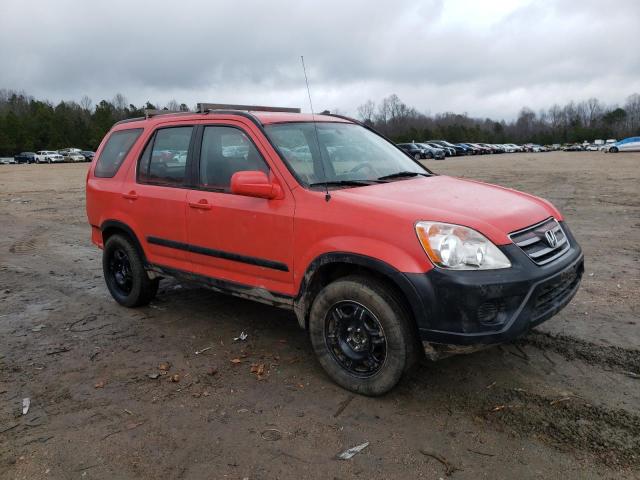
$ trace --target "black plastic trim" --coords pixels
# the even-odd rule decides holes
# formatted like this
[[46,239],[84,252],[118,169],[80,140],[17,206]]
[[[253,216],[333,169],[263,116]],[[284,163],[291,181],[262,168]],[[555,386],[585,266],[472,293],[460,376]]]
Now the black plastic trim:
[[345,264],[363,267],[376,272],[391,282],[401,291],[405,298],[413,316],[416,320],[424,315],[425,309],[423,302],[423,296],[417,292],[415,286],[406,275],[388,264],[376,258],[354,253],[337,251],[323,254],[317,257],[309,264],[301,282],[295,302],[295,309],[301,328],[307,328],[307,316],[313,300],[310,288],[315,275],[321,267],[330,264]]
[[175,241],[152,236],[148,236],[146,240],[148,243],[190,252],[237,262],[263,267],[285,272],[289,271],[288,267],[285,263],[234,253]]
[[[453,271],[435,268],[424,274],[404,273],[420,295],[425,309],[417,319],[421,339],[427,342],[454,345],[487,345],[505,342],[517,337],[556,314],[569,303],[579,288],[584,266],[584,257],[580,247],[567,226],[561,222],[564,231],[567,235],[571,248],[565,255],[545,265],[537,265],[531,262],[526,253],[514,244],[498,246],[513,265],[506,269],[478,271]],[[501,311],[498,321],[488,323],[479,317],[478,313],[487,302],[492,303]],[[541,309],[536,302],[548,287],[554,289],[557,285],[561,293]]]
[[120,221],[114,220],[107,220],[102,223],[99,228],[103,234],[107,230],[113,228],[113,229],[122,231],[128,235],[132,239],[134,246],[137,250],[146,265],[146,257],[143,249],[135,233],[129,226],[124,223]]
[[182,280],[193,282],[210,288],[218,292],[267,304],[274,306],[291,310],[293,309],[293,297],[284,293],[276,292],[253,286],[229,281],[202,275],[158,264],[152,264],[148,267],[154,271]]

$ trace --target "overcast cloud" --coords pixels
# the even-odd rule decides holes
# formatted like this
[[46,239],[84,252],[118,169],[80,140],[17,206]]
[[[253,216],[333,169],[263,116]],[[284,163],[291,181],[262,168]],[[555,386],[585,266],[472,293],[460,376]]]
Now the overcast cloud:
[[192,105],[199,101],[308,107],[299,55],[305,56],[315,107],[355,114],[356,108],[370,98],[376,101],[392,93],[420,111],[431,113],[452,111],[496,118],[513,118],[523,105],[537,110],[559,103],[596,97],[608,103],[622,103],[630,93],[640,92],[640,0],[599,1],[591,0],[543,1],[539,0],[311,1],[299,0],[277,1],[174,1],[0,0],[0,88],[20,89],[39,98],[79,100],[85,93],[95,102],[119,92],[137,106],[148,100],[162,105],[173,99]]

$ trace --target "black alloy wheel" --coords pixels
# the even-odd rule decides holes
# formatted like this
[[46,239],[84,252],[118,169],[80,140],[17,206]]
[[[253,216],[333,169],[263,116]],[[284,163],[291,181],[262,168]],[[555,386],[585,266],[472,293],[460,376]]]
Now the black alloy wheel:
[[384,331],[381,324],[373,313],[363,305],[354,301],[346,300],[334,304],[327,313],[325,320],[325,338],[326,346],[336,362],[345,370],[357,377],[366,378],[375,375],[385,364],[387,353],[387,343]]
[[133,278],[131,268],[131,263],[127,252],[121,248],[116,248],[112,253],[108,263],[108,274],[111,276],[112,284],[122,296],[127,296],[131,293],[133,286]]

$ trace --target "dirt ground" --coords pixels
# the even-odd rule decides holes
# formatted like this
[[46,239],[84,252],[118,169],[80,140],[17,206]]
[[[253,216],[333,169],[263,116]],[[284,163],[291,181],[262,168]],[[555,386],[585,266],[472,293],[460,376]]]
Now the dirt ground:
[[[586,254],[586,271],[580,292],[566,309],[521,340],[474,354],[424,364],[386,397],[374,399],[354,396],[331,383],[316,362],[308,339],[290,312],[229,297],[176,281],[163,281],[158,298],[148,307],[132,310],[118,306],[110,297],[101,276],[101,252],[91,245],[84,210],[84,180],[88,164],[0,166],[0,479],[134,478],[197,479],[401,478],[454,479],[541,478],[545,479],[640,478],[640,154],[610,154],[578,152],[502,155],[426,162],[433,171],[492,182],[543,196],[559,206]],[[335,459],[338,452],[369,441],[369,446],[349,461]],[[251,366],[264,365],[265,374],[258,379]],[[30,397],[30,411],[22,416],[22,400]],[[247,341],[233,341],[244,330]]]

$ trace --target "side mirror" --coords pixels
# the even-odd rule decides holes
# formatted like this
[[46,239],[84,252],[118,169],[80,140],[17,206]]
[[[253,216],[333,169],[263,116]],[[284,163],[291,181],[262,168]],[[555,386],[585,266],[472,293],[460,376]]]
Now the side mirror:
[[271,199],[280,198],[282,195],[282,189],[280,185],[274,181],[270,180],[268,176],[263,171],[241,171],[234,173],[231,179],[231,192],[234,194],[260,198]]

